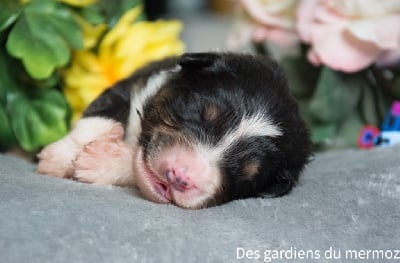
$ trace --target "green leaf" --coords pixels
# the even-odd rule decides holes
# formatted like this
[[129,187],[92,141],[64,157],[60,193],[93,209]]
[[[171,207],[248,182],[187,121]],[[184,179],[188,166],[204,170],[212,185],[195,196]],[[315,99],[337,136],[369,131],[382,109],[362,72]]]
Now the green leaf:
[[21,1],[11,0],[2,0],[0,11],[0,32],[4,30],[15,21],[18,17],[20,13],[23,8],[23,5],[19,2]]
[[[106,19],[110,27],[114,26],[122,15],[124,13],[129,9],[134,7],[141,3],[143,1],[139,0],[116,0],[112,1],[108,0],[98,0],[99,5],[105,13],[106,15]],[[144,19],[144,16],[139,19]]]
[[392,92],[394,97],[398,100],[400,100],[400,73],[396,73],[392,82]]
[[334,71],[326,67],[324,67],[321,72],[316,90],[311,100],[309,110],[311,115],[320,122],[327,123],[338,122],[346,118],[349,113],[355,109],[360,98],[361,91],[364,85],[368,85],[362,75],[363,74],[346,74]]
[[69,108],[64,98],[60,92],[52,88],[45,89],[35,88],[33,81],[26,81],[26,75],[23,74],[23,68],[20,64],[19,61],[8,56],[4,48],[0,48],[0,147],[7,147],[14,144],[18,144],[27,151],[32,151],[53,141],[65,135],[67,131],[67,120],[70,116]]
[[366,86],[363,90],[360,102],[360,112],[363,119],[366,124],[374,125],[376,126],[380,126],[382,119],[381,113],[379,110],[378,100],[379,100],[377,92],[379,92],[376,87],[370,86]]
[[0,148],[4,147],[8,147],[16,144],[17,142],[10,124],[9,119],[4,106],[0,104]]
[[70,11],[64,6],[52,0],[32,0],[27,6],[11,31],[7,43],[7,49],[11,55],[21,59],[27,71],[33,78],[42,79],[49,77],[56,68],[67,64],[70,58],[70,47],[77,49],[83,47],[81,29],[74,19]]
[[15,85],[12,80],[10,76],[8,71],[8,67],[6,57],[6,55],[3,49],[0,49],[0,97],[0,105],[5,105],[6,101],[6,97],[7,87],[11,85]]
[[6,97],[8,89],[16,89],[16,84],[13,79],[10,75],[9,68],[9,60],[8,60],[4,49],[0,49],[0,109],[0,147],[8,147],[13,145],[17,143],[12,129],[9,121],[9,117],[6,106],[7,106]]
[[337,129],[336,124],[323,124],[313,123],[312,125],[311,123],[312,136],[312,140],[313,144],[318,146],[320,148],[325,148],[331,146],[336,130]]
[[88,22],[95,25],[98,24],[103,23],[105,22],[105,18],[102,13],[102,11],[99,5],[97,5],[93,4],[76,10],[76,12]]
[[10,114],[12,117],[11,124],[19,143],[24,150],[33,151],[54,141],[60,138],[66,134],[68,130],[66,118],[68,113],[68,106],[63,96],[59,91],[52,89],[47,89],[45,90],[29,90],[29,93],[24,93],[18,90],[14,90],[7,93],[7,102]]
[[364,124],[359,115],[356,111],[354,111],[342,122],[337,132],[337,134],[335,140],[335,148],[338,148],[353,147],[357,146],[357,139],[360,132]]
[[304,57],[300,56],[296,57],[292,56],[290,57],[286,57],[282,59],[281,64],[284,69],[286,74],[288,78],[290,88],[293,94],[297,98],[309,98],[312,94],[315,89],[317,83],[319,70],[311,65]]
[[61,78],[60,74],[52,74],[50,77],[39,81],[35,81],[35,85],[40,89],[47,89],[54,88],[59,86],[61,82]]

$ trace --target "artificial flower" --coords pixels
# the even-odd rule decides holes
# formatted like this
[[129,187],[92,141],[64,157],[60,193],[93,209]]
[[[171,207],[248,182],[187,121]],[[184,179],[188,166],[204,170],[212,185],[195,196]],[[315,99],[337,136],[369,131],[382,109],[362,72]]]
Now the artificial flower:
[[[76,7],[84,7],[95,3],[97,1],[95,0],[58,0],[56,1],[60,2]],[[26,4],[30,2],[32,0],[19,0],[22,4]]]
[[125,78],[144,65],[152,61],[161,59],[165,57],[182,54],[185,45],[179,40],[178,36],[182,28],[182,24],[177,21],[157,21],[153,22],[145,21],[135,22],[142,12],[142,7],[137,7],[127,11],[118,22],[100,41],[97,52],[86,49],[75,52],[71,66],[66,70],[65,77],[66,86],[64,91],[69,102],[73,110],[73,121],[75,121],[80,117],[83,110],[101,93],[119,80]]
[[79,7],[84,7],[92,4],[96,2],[96,0],[59,0],[57,1],[62,2],[68,4],[72,6]]
[[236,27],[228,40],[228,44],[233,47],[240,46],[247,42],[252,41],[259,42],[268,41],[282,47],[291,47],[298,42],[298,36],[295,29],[295,12],[297,4],[297,0],[240,0],[238,9],[239,15],[239,21],[236,22]]
[[93,25],[85,20],[81,17],[79,16],[75,16],[76,20],[79,24],[83,32],[83,48],[85,49],[89,49],[94,47],[97,43],[101,35],[107,30],[107,26],[105,23],[101,23],[96,25]]
[[301,38],[305,42],[311,45],[308,55],[308,59],[315,65],[325,64],[332,69],[347,72],[355,72],[363,69],[376,62],[381,65],[387,65],[396,62],[400,57],[400,6],[400,1],[395,0],[303,0],[300,3],[297,16],[298,18],[297,28]]

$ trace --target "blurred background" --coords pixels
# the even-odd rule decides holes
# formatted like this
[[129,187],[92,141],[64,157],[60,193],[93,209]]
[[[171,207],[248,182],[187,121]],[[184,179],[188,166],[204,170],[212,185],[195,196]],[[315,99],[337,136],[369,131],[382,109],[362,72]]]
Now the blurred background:
[[400,25],[400,0],[394,0],[301,0],[59,0],[1,0],[0,5],[0,153],[18,149],[34,154],[43,147],[67,134],[87,106],[102,92],[149,62],[167,57],[180,55],[184,52],[215,51],[237,51],[263,55],[278,61],[286,74],[291,91],[298,101],[300,111],[312,132],[312,139],[316,150],[327,150],[354,147],[366,149],[400,143],[400,28],[392,25]]
[[228,49],[226,43],[229,32],[232,28],[232,16],[234,0],[145,0],[145,12],[149,20],[164,19],[178,19],[182,21],[183,25],[183,30],[181,34],[181,38],[186,46],[186,51],[190,52],[207,51],[215,51]]

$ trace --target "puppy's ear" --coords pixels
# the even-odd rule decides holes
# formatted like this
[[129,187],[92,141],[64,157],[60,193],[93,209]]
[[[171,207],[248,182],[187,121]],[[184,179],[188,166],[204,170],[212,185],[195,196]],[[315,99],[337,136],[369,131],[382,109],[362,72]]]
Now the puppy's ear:
[[187,54],[183,54],[179,59],[178,57],[178,63],[182,68],[193,69],[199,69],[208,67],[212,66],[215,62],[220,56],[218,54],[214,53],[185,53]]
[[271,198],[278,197],[288,194],[293,188],[296,184],[298,180],[299,175],[300,171],[294,171],[282,170],[278,175],[269,185],[265,190],[264,192],[259,195],[259,197]]

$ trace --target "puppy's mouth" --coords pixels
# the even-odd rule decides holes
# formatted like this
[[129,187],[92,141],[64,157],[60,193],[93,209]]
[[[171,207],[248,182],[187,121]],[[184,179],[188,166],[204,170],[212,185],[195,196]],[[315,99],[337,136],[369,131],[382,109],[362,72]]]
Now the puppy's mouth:
[[[135,153],[134,168],[135,172],[136,184],[144,198],[157,203],[170,204],[189,209],[196,209],[202,207],[220,191],[220,186],[221,176],[218,169],[210,165],[204,157],[193,152],[186,152],[179,149],[170,149],[156,156],[157,158],[149,160],[145,156],[143,147],[139,147]],[[190,164],[189,168],[183,164]],[[166,172],[163,177],[162,171]]]
[[155,202],[160,203],[173,203],[173,198],[172,194],[171,187],[167,182],[160,179],[157,175],[150,167],[144,157],[143,153],[143,149],[139,149],[136,158],[138,181],[137,183],[143,195],[148,199]]

